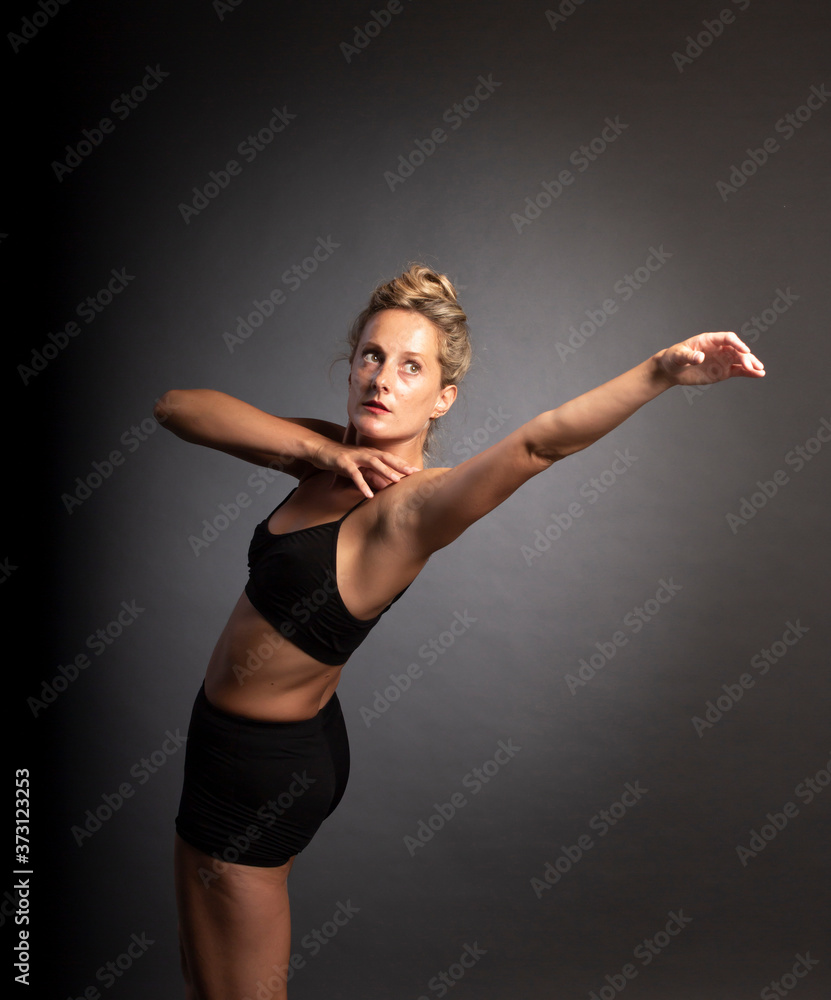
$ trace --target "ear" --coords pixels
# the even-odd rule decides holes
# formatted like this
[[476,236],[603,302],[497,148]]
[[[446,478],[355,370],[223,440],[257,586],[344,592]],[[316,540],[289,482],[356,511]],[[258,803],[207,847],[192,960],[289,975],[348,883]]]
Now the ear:
[[448,385],[442,389],[435,407],[430,419],[434,419],[444,415],[450,408],[455,400],[457,395],[457,386],[453,385]]

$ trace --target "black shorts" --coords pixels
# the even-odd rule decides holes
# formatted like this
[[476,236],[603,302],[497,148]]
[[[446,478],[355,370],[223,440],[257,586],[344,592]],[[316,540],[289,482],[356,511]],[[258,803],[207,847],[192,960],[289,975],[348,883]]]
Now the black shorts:
[[349,773],[349,745],[341,707],[336,695],[312,719],[286,723],[255,720],[226,713],[211,705],[201,687],[192,711],[186,747],[184,783],[175,828],[185,842],[224,862],[266,867],[281,866],[306,847],[324,820],[333,812],[343,796]]

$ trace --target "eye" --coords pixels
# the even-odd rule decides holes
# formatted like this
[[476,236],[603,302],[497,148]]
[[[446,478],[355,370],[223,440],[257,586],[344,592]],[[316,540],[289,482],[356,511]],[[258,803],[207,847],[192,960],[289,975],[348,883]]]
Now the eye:
[[372,350],[364,351],[363,359],[371,363],[375,363],[379,358],[378,352]]
[[410,374],[418,374],[421,370],[421,366],[417,363],[413,361],[405,362],[405,367]]

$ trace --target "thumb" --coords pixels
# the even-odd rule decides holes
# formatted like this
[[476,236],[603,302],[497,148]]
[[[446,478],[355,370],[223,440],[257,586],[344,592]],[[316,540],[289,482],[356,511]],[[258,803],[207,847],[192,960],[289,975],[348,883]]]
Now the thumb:
[[673,362],[678,365],[692,365],[696,366],[703,363],[706,356],[704,352],[693,349],[685,345],[680,345],[674,353]]

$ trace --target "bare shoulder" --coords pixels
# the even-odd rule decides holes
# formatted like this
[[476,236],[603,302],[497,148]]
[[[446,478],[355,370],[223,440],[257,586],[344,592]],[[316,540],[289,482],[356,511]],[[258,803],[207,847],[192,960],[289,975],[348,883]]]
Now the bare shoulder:
[[409,476],[379,493],[376,526],[380,533],[389,535],[388,544],[408,551],[413,557],[422,558],[450,543],[474,523],[505,501],[525,482],[550,467],[552,462],[535,454],[522,428],[454,467],[432,468]]
[[412,513],[421,509],[426,501],[433,497],[440,488],[447,475],[452,472],[452,467],[431,467],[405,477],[397,483],[389,486],[376,495],[382,500],[383,508],[381,512],[398,524],[405,519],[410,519]]
[[447,475],[453,470],[447,466],[440,468],[429,468],[407,476],[377,492],[371,502],[366,505],[375,531],[381,536],[387,536],[391,538],[402,538],[402,534],[412,527],[424,507],[441,489]]

